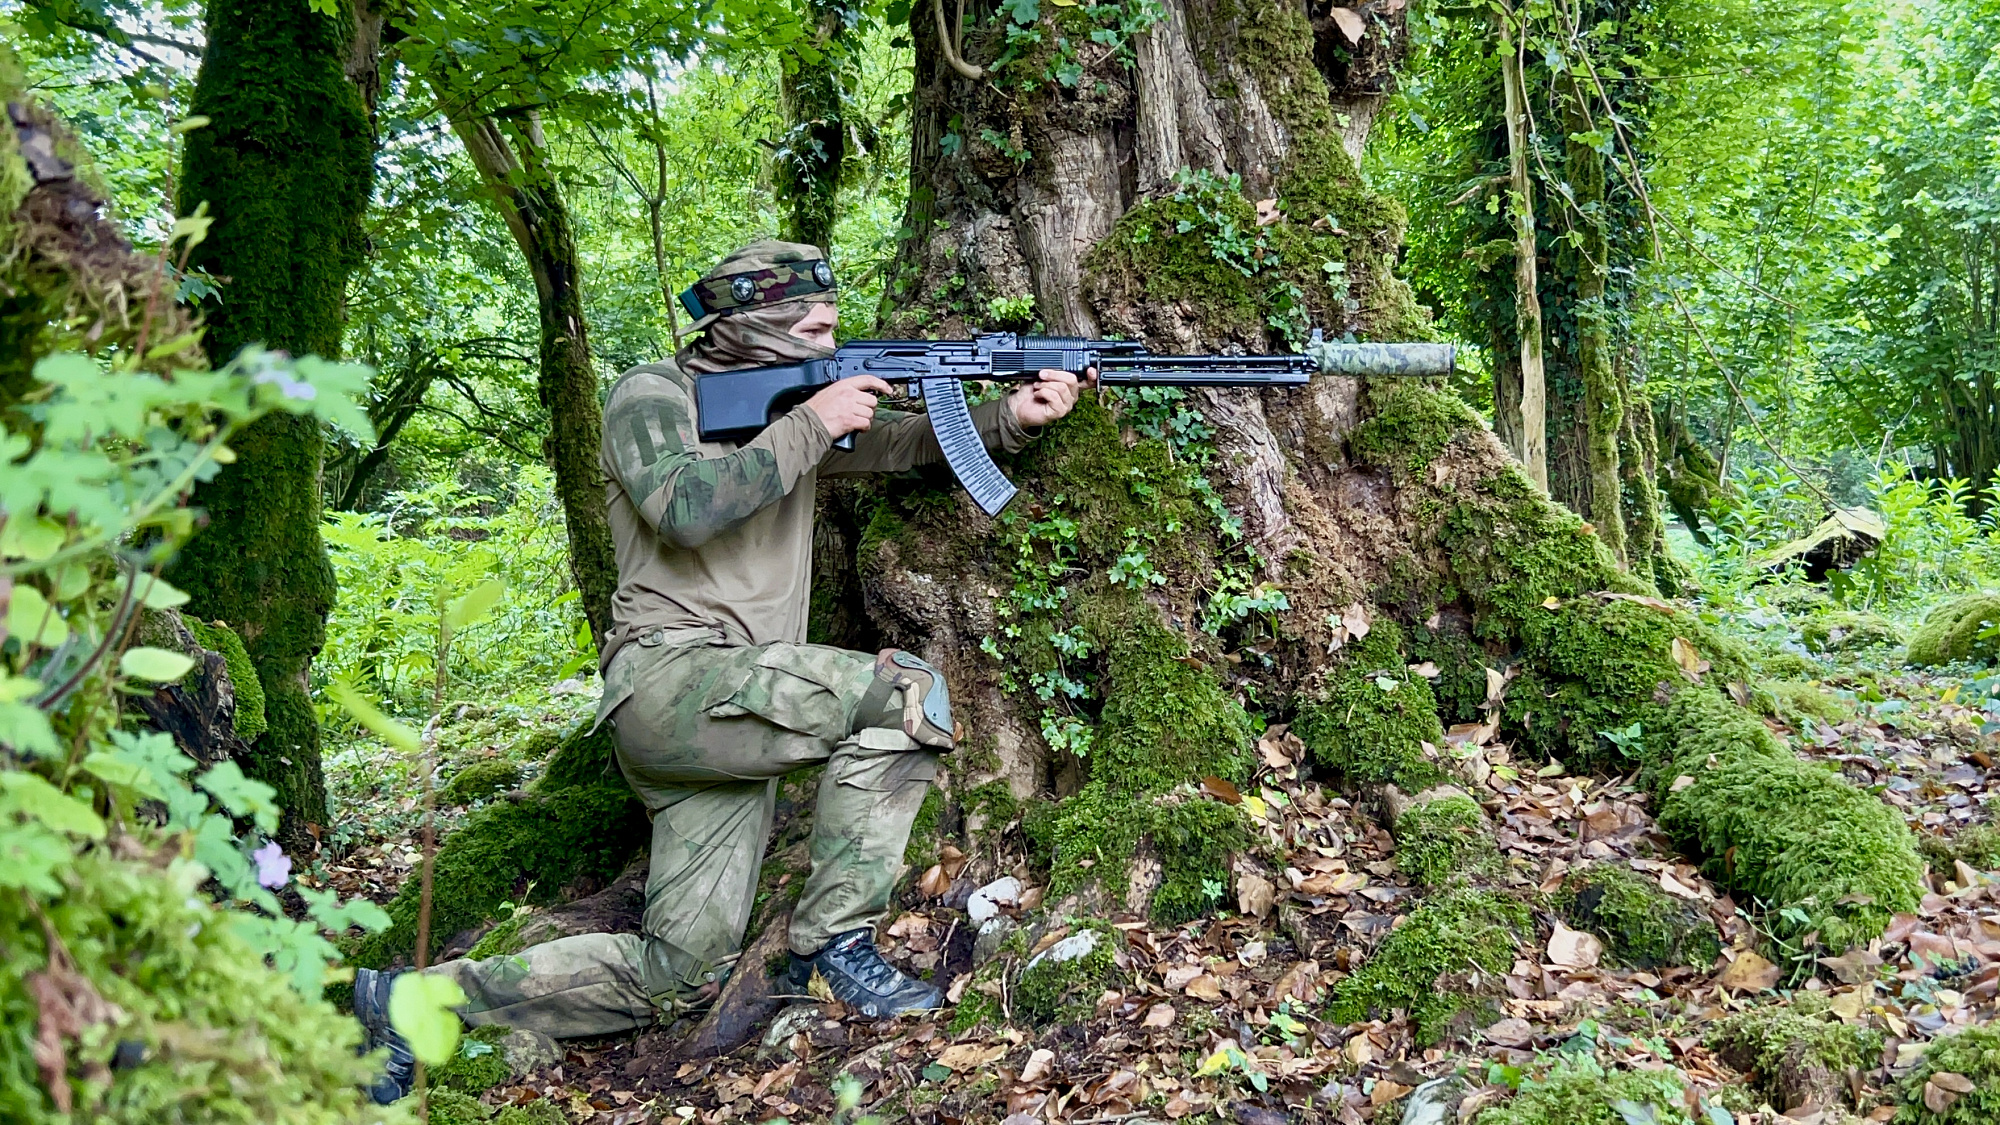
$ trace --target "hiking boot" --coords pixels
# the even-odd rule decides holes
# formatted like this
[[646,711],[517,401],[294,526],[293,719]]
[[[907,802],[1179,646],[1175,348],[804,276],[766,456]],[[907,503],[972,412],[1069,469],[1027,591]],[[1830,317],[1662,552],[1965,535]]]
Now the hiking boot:
[[838,935],[811,957],[792,956],[788,982],[799,994],[805,994],[816,970],[836,998],[869,1019],[882,1019],[908,1012],[936,1009],[944,1003],[944,993],[937,987],[907,975],[888,963],[875,948],[872,928],[863,927]]
[[366,1088],[375,1104],[388,1105],[408,1095],[415,1082],[415,1058],[407,1042],[390,1024],[388,1009],[393,981],[401,972],[383,972],[362,968],[355,971],[353,1013],[366,1032],[362,1053],[381,1047],[387,1047],[389,1056],[385,1073]]

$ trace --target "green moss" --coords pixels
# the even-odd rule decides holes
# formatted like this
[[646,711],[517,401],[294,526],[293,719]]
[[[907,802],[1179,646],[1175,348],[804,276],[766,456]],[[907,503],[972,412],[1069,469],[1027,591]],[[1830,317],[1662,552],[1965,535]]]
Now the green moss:
[[1007,781],[997,779],[971,788],[964,793],[962,804],[968,827],[975,822],[979,823],[984,831],[996,831],[1005,827],[1021,815],[1021,802],[1014,795]]
[[[1660,825],[1684,845],[1709,858],[1705,868],[1719,883],[1754,896],[1774,908],[1772,931],[1793,939],[1818,930],[1820,946],[1838,952],[1879,935],[1893,913],[1917,909],[1922,868],[1911,834],[1898,813],[1829,770],[1797,760],[1755,716],[1711,690],[1692,688],[1678,692],[1665,712],[1669,743],[1652,777]],[[1692,783],[1673,788],[1679,776],[1692,777]]]
[[253,742],[267,730],[265,695],[254,665],[240,637],[227,624],[203,622],[191,615],[182,619],[196,639],[204,648],[223,656],[235,695],[236,711],[233,722],[234,733],[247,742]]
[[1024,825],[1039,859],[1051,872],[1051,897],[1060,898],[1095,880],[1123,901],[1131,857],[1141,840],[1150,840],[1162,868],[1162,882],[1152,896],[1150,910],[1154,921],[1171,926],[1204,915],[1218,905],[1228,884],[1230,856],[1251,846],[1254,841],[1238,808],[1180,793],[1148,798],[1117,794],[1107,783],[1094,779],[1083,791],[1052,805],[1033,806]]
[[570,1119],[556,1104],[542,1097],[524,1105],[514,1105],[503,1108],[494,1120],[492,1125],[568,1125]]
[[1910,636],[1906,647],[1906,661],[1912,665],[1929,666],[1964,660],[1991,662],[2000,652],[2000,636],[1983,636],[1991,626],[2000,625],[2000,594],[1980,593],[1957,598],[1933,610]]
[[1557,892],[1554,903],[1569,924],[1600,937],[1611,960],[1617,964],[1647,969],[1681,965],[1707,966],[1720,954],[1717,928],[1700,907],[1667,893],[1655,881],[1642,877],[1621,864],[1601,862],[1569,874]]
[[476,1096],[506,1081],[512,1074],[500,1046],[509,1036],[511,1029],[504,1025],[487,1024],[468,1029],[461,1040],[458,1051],[449,1061],[430,1071],[431,1079],[437,1086]]
[[1829,725],[1836,725],[1855,716],[1854,704],[1848,699],[1816,682],[1775,681],[1758,684],[1760,691],[1770,697],[1777,717],[1793,720],[1808,717]]
[[1847,652],[1872,646],[1901,644],[1904,640],[1903,632],[1895,623],[1875,613],[1848,611],[1834,611],[1813,616],[1801,623],[1799,629],[1804,646],[1814,653]]
[[1711,666],[1703,682],[1722,683],[1747,680],[1750,668],[1740,648],[1685,612],[1666,613],[1631,600],[1578,597],[1528,614],[1519,633],[1526,669],[1509,689],[1503,716],[1524,731],[1522,742],[1536,751],[1579,764],[1596,762],[1622,768],[1614,747],[1599,732],[1624,728],[1637,721],[1647,731],[1658,727],[1659,701],[1688,682],[1670,656],[1675,639],[1686,640]]
[[[1985,1026],[1970,1028],[1932,1041],[1915,1069],[1903,1078],[1895,1091],[1899,1107],[1893,1121],[1898,1125],[1986,1125],[2000,1119],[2000,1028]],[[1942,1072],[1960,1074],[1974,1082],[1974,1090],[1958,1098],[1944,1113],[1933,1113],[1924,1105],[1924,1090],[1932,1075]]]
[[2000,829],[1990,823],[1963,827],[1949,836],[1925,834],[1919,842],[1920,850],[1931,866],[1942,878],[1957,880],[1956,863],[1961,861],[1981,873],[2000,871]]
[[1491,829],[1479,804],[1469,796],[1459,793],[1414,805],[1397,818],[1394,827],[1397,867],[1424,886],[1443,886],[1459,876],[1494,873],[1501,863]]
[[1349,452],[1358,462],[1392,471],[1405,478],[1418,478],[1459,434],[1481,428],[1477,415],[1456,396],[1413,380],[1393,379],[1370,382],[1368,392],[1374,413],[1350,431],[1347,440]]
[[1315,760],[1336,770],[1352,782],[1364,784],[1394,783],[1412,793],[1449,780],[1446,771],[1424,754],[1422,743],[1441,748],[1445,736],[1429,681],[1408,671],[1399,628],[1387,620],[1377,622],[1366,638],[1345,646],[1327,670],[1319,687],[1300,696],[1293,729],[1313,752]]
[[[1607,1072],[1592,1059],[1563,1060],[1543,1076],[1525,1079],[1514,1098],[1481,1111],[1473,1120],[1473,1125],[1625,1125],[1636,1120],[1655,1120],[1663,1123],[1685,1120],[1686,1084],[1672,1069]],[[1621,1104],[1632,1107],[1631,1113],[1620,1109]]]
[[1078,932],[1093,932],[1098,934],[1095,947],[1081,957],[1059,962],[1045,956],[1023,970],[1013,989],[1014,1003],[1021,1012],[1040,1023],[1060,1022],[1079,1023],[1093,1015],[1096,999],[1117,980],[1115,960],[1118,932],[1106,925],[1095,924],[1079,928]]
[[475,1097],[453,1088],[431,1088],[428,1095],[428,1112],[431,1125],[477,1125],[490,1120],[494,1112],[492,1108],[483,1104]]
[[522,930],[535,915],[534,910],[517,908],[514,912],[487,931],[466,953],[467,958],[477,960],[498,956],[511,956],[526,948],[521,939]]
[[1497,893],[1462,888],[1428,898],[1406,917],[1404,924],[1390,933],[1360,970],[1336,984],[1327,1017],[1337,1023],[1355,1023],[1395,1009],[1408,1009],[1421,1043],[1437,1042],[1451,1017],[1478,1002],[1459,978],[1474,971],[1499,977],[1511,968],[1518,943],[1530,932],[1529,912],[1521,903]]
[[[546,774],[517,799],[492,802],[471,814],[464,825],[445,839],[434,862],[433,945],[440,947],[458,933],[495,917],[502,902],[554,903],[568,886],[582,879],[609,881],[639,851],[651,833],[642,807],[621,777],[610,771],[610,736],[602,732],[572,737],[552,756]],[[349,955],[356,964],[380,967],[413,951],[420,885],[415,879],[407,880],[387,908],[394,924],[389,929],[359,941]]]
[[1825,1000],[1802,992],[1793,1005],[1775,1004],[1737,1013],[1720,1022],[1708,1035],[1705,1043],[1732,1067],[1750,1075],[1753,1087],[1774,1105],[1797,1104],[1794,1094],[1807,1092],[1785,1086],[1810,1086],[1821,1090],[1846,1089],[1847,1076],[1858,1070],[1872,1069],[1881,1050],[1881,1032],[1843,1023],[1825,1010]]
[[1816,681],[1826,673],[1826,667],[1811,658],[1791,652],[1756,652],[1751,659],[1756,671],[1762,679],[1777,681]]
[[521,769],[516,763],[503,759],[486,759],[466,766],[438,791],[437,797],[440,803],[456,806],[466,805],[476,801],[488,799],[517,787],[521,778]]
[[1249,719],[1242,706],[1226,692],[1213,673],[1186,662],[1187,639],[1165,627],[1152,605],[1130,592],[1118,590],[1084,600],[1077,613],[1105,654],[1104,702],[1091,751],[1091,775],[1128,794],[1158,793],[1203,776],[1219,776],[1235,782],[1247,781],[1253,763]]
[[[1134,297],[1150,302],[1176,302],[1204,338],[1249,343],[1263,338],[1263,316],[1250,277],[1216,256],[1202,236],[1189,233],[1211,225],[1193,201],[1170,195],[1139,202],[1118,219],[1110,234],[1090,249],[1081,265],[1092,292],[1108,290],[1124,293],[1124,287],[1136,282]],[[1239,230],[1256,231],[1256,213],[1247,199],[1223,196],[1223,205]]]
[[940,819],[944,810],[946,798],[942,790],[933,785],[927,792],[909,832],[904,859],[905,866],[920,871],[935,862],[942,842],[940,836]]

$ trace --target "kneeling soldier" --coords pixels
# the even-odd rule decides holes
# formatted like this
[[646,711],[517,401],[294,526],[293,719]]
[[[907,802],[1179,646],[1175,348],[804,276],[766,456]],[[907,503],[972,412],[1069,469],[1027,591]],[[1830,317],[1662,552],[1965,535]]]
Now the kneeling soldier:
[[[598,715],[615,730],[619,767],[647,808],[654,825],[642,935],[585,934],[532,947],[517,956],[447,962],[428,971],[453,977],[469,997],[464,1020],[528,1027],[559,1038],[623,1032],[708,1002],[733,965],[750,917],[780,777],[822,763],[811,845],[811,871],[790,922],[791,984],[801,991],[816,971],[840,1000],[872,1019],[939,1006],[943,993],[887,964],[875,947],[873,926],[889,906],[910,829],[954,729],[942,673],[910,653],[891,649],[876,656],[806,643],[816,477],[894,471],[943,460],[926,418],[875,409],[888,385],[869,375],[830,384],[742,445],[700,442],[692,378],[703,373],[830,357],[837,315],[831,270],[814,247],[764,240],[730,255],[693,287],[705,335],[671,360],[635,367],[617,382],[606,405],[601,461],[620,578],[603,658],[604,692]],[[1043,370],[1040,379],[973,411],[987,446],[1013,451],[1074,406],[1080,384],[1075,374]],[[394,1100],[409,1089],[409,1054],[386,1020],[389,973],[357,972],[355,1009],[374,1041],[391,1046],[390,1074],[374,1089],[378,1100]],[[851,452],[832,444],[852,433]]]

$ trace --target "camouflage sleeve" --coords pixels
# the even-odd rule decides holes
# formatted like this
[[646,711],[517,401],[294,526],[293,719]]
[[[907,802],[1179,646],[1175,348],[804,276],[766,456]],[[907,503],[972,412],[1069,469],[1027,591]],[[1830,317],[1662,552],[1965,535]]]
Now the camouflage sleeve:
[[642,515],[665,540],[685,549],[695,549],[788,494],[816,462],[827,441],[823,427],[796,411],[769,426],[758,438],[725,456],[705,458],[699,453],[692,407],[686,393],[668,380],[656,378],[621,386],[613,393],[604,422],[606,463]]
[[[851,452],[832,449],[822,465],[822,475],[837,476],[893,471],[942,462],[945,458],[925,414],[878,409],[874,426],[868,431],[856,434],[856,448]],[[1035,436],[1020,425],[1004,397],[971,408],[972,417],[988,449],[1016,452]]]

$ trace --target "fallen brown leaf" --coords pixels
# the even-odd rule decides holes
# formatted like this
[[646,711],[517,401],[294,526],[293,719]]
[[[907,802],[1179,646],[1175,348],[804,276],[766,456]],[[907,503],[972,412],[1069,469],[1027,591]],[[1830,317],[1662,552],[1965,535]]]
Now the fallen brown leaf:
[[1009,1048],[1004,1044],[987,1045],[974,1043],[952,1044],[939,1054],[936,1060],[938,1064],[960,1073],[986,1066],[1004,1056]]
[[1571,929],[1557,921],[1554,932],[1547,943],[1547,955],[1551,964],[1568,969],[1582,969],[1596,966],[1604,950],[1601,941],[1592,934]]
[[1732,991],[1758,992],[1774,988],[1782,974],[1781,968],[1754,952],[1746,950],[1742,952],[1713,979],[1716,984]]
[[1142,1027],[1153,1028],[1165,1028],[1172,1025],[1176,1016],[1175,1010],[1170,1004],[1158,1003],[1148,1009],[1142,1023]]
[[1257,874],[1246,874],[1238,877],[1237,882],[1238,907],[1241,912],[1261,919],[1271,912],[1275,897],[1275,887],[1270,881]]
[[1039,1048],[1032,1052],[1022,1069],[1019,1079],[1022,1083],[1031,1084],[1042,1082],[1052,1075],[1055,1054],[1051,1049]]

